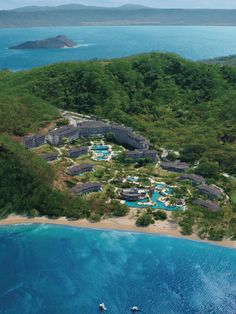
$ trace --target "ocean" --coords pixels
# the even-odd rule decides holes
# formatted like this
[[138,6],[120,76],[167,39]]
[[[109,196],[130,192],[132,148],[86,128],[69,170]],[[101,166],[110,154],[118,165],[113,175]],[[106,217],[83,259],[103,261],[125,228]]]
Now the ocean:
[[[201,314],[205,313],[220,314],[236,314],[236,250],[224,248],[208,244],[169,237],[114,231],[91,230],[60,226],[40,225],[0,227],[0,314],[99,314],[98,304],[104,301],[108,309],[107,313],[116,314],[130,313],[130,307],[136,305],[141,308],[143,314]],[[184,57],[193,60],[198,60],[220,56],[236,54],[236,27],[127,26],[117,27],[103,27],[75,27],[16,29],[0,29],[0,69],[23,70],[62,61],[104,59],[122,57],[144,52],[157,51],[175,52]],[[8,47],[27,41],[55,36],[60,34],[66,35],[76,42],[78,46],[72,49],[37,50],[9,50]]]
[[9,314],[94,314],[99,313],[98,304],[104,301],[108,309],[107,313],[116,314],[130,313],[130,306],[139,306],[143,314],[192,314],[197,313],[232,314],[236,313],[236,250],[216,246],[193,241],[161,236],[115,231],[89,230],[70,227],[46,225],[5,226],[0,228],[0,313]]
[[[236,27],[177,26],[85,26],[83,27],[53,27],[20,29],[0,29],[0,69],[23,70],[58,62],[65,61],[72,61],[98,59],[104,59],[120,57],[146,52],[156,51],[173,52],[192,60],[197,60],[229,55],[236,54]],[[60,34],[66,35],[77,43],[77,47],[70,49],[36,50],[9,50],[8,47],[22,43],[29,40],[46,39],[44,38],[53,37]]]

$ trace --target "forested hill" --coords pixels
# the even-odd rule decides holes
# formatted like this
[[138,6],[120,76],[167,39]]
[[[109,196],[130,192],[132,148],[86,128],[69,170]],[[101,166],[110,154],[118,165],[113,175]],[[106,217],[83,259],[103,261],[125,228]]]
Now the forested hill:
[[199,160],[216,172],[218,171],[236,174],[236,107],[235,103],[236,95],[236,68],[222,67],[188,61],[174,54],[150,53],[126,58],[107,61],[93,61],[55,64],[47,67],[35,69],[30,71],[13,73],[5,72],[0,81],[0,91],[4,90],[6,95],[13,95],[16,100],[20,94],[30,98],[32,106],[37,103],[48,104],[62,108],[109,118],[132,126],[151,139],[152,145],[158,149],[162,147],[180,150],[182,159],[193,163]]
[[60,117],[57,109],[41,99],[40,99],[27,91],[19,89],[17,86],[8,87],[8,78],[11,84],[12,73],[3,70],[0,74],[0,86],[1,84],[0,93],[0,134],[4,132],[11,134],[18,135],[23,135],[31,131],[35,131],[44,126],[48,123],[54,119]]
[[0,28],[21,27],[63,26],[94,25],[217,25],[215,26],[222,25],[227,26],[232,25],[236,25],[236,10],[225,10],[189,9],[158,9],[135,6],[126,6],[115,8],[102,8],[71,5],[55,8],[49,7],[35,7],[23,8],[20,10],[0,11]]
[[227,65],[230,66],[236,66],[236,55],[231,55],[229,56],[221,57],[205,60],[201,61],[208,64],[217,64],[223,66]]

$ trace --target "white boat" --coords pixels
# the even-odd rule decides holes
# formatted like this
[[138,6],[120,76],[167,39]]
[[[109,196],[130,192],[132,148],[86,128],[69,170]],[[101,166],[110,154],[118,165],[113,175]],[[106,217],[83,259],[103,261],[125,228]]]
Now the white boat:
[[104,303],[100,303],[102,304],[99,304],[99,310],[102,311],[107,311],[107,309]]
[[140,310],[137,306],[133,306],[130,310],[133,312],[139,312]]

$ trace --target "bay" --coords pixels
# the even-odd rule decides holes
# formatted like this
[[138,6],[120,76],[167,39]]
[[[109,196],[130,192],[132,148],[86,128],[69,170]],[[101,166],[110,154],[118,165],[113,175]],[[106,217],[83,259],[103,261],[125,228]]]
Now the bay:
[[172,313],[190,314],[199,313],[230,314],[235,313],[236,305],[236,250],[198,242],[162,236],[115,231],[92,230],[61,226],[43,225],[26,225],[22,226],[10,226],[0,228],[0,313],[9,314],[34,314],[57,314],[61,313],[74,314],[90,314],[99,313],[98,306],[99,302],[105,302],[109,313],[116,314],[130,313],[130,307],[136,305],[141,308],[143,314]]
[[[192,60],[206,59],[221,56],[236,54],[236,27],[178,26],[86,26],[82,27],[55,27],[16,29],[0,29],[0,68],[7,68],[15,71],[37,67],[63,61],[72,61],[98,59],[107,59],[127,56],[135,54],[154,51],[173,52]],[[66,35],[77,43],[77,47],[69,49],[50,49],[28,50],[8,50],[10,46],[19,44],[29,40],[34,40],[57,36],[60,34]]]

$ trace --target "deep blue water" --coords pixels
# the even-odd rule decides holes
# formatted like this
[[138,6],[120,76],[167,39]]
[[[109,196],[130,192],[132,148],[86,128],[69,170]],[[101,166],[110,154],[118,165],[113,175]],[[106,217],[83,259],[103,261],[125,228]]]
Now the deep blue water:
[[177,314],[211,313],[234,314],[236,310],[236,251],[202,243],[168,237],[156,236],[114,231],[104,231],[80,229],[59,226],[37,225],[15,226],[0,228],[0,313],[9,314],[94,314],[98,313],[97,304],[104,301],[109,309],[107,313],[120,314],[130,313],[129,308],[134,305],[140,306],[143,314]]
[[[184,57],[195,60],[233,54],[236,54],[236,27],[204,27],[194,26],[190,27],[182,26],[104,26],[97,27],[56,27],[21,29],[0,29],[0,68],[7,68],[15,70],[25,69],[57,62],[71,60],[84,60],[98,58],[110,58],[126,56],[143,52],[156,51],[165,51],[177,53]],[[38,50],[24,50],[18,51],[9,50],[8,47],[14,45],[30,40],[42,39],[60,34],[64,34],[74,40],[80,46],[72,49]]]

